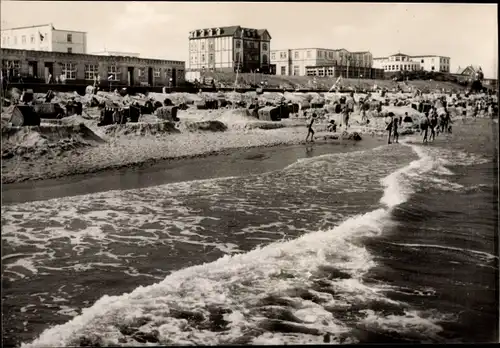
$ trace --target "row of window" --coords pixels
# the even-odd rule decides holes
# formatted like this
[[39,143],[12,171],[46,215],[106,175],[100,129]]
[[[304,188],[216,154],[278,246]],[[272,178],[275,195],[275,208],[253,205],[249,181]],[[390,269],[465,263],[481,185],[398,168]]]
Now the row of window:
[[[76,64],[72,63],[62,63],[62,75],[64,75],[66,79],[72,80],[76,79],[76,73],[77,71]],[[99,75],[99,64],[86,64],[84,68],[85,78],[87,80],[92,80]],[[4,70],[12,70],[14,77],[20,73],[20,61],[18,60],[8,61],[10,60],[3,60],[2,64]],[[120,81],[120,70],[117,66],[109,65],[107,73],[108,71],[109,80],[114,81]],[[154,68],[153,73],[154,77],[159,78],[161,77],[161,68]],[[138,68],[138,76],[141,77],[146,75],[146,67]],[[170,68],[164,68],[164,75],[166,79],[171,75],[172,71]],[[179,74],[183,74],[183,71],[179,69]]]
[[334,69],[330,68],[329,67],[326,71],[322,69],[307,69],[307,76],[334,76]]
[[[2,43],[5,47],[6,46],[11,44],[9,36],[4,36],[2,39]],[[47,39],[48,35],[47,33],[43,34],[39,32],[38,35],[39,42],[42,42]],[[30,37],[30,44],[35,44],[37,36],[35,34],[31,34]],[[21,39],[21,44],[24,44],[23,45],[27,43],[27,36],[22,34]],[[17,35],[12,37],[13,40],[12,45],[17,45],[18,43],[18,39]],[[72,43],[72,34],[67,34],[66,38],[68,43]]]
[[411,71],[415,71],[419,70],[419,66],[415,64],[402,64],[400,65],[383,65],[383,69],[386,71],[398,71],[402,70],[407,71],[405,70]]
[[[359,61],[360,62],[364,61],[364,56],[360,56],[354,55],[352,56],[346,55],[345,56],[343,52],[340,52],[339,56],[342,61],[345,58],[350,59],[355,62]],[[333,59],[334,57],[334,52],[332,51],[317,51],[318,57],[319,58]],[[280,59],[287,59],[288,55],[286,51],[284,52],[280,52]],[[300,57],[300,52],[295,50],[294,55],[294,59],[299,59]],[[312,54],[313,53],[310,50],[306,51],[306,58],[311,58]],[[276,53],[274,52],[272,53],[271,54],[271,59],[274,60],[276,59]]]
[[[259,55],[257,54],[246,54],[246,60],[251,60],[258,61],[259,59]],[[215,63],[215,59],[214,54],[212,54],[212,53],[208,55],[208,63]],[[265,53],[263,56],[262,54],[262,63],[267,65],[268,61],[268,57]],[[191,62],[194,63],[198,63],[198,56],[194,54],[191,58]],[[240,61],[240,52],[235,52],[235,61],[238,62]],[[201,54],[201,63],[206,63],[206,56],[205,54]]]
[[[257,41],[244,41],[244,44],[246,48],[259,48],[259,42]],[[236,40],[235,43],[235,48],[240,50],[241,46],[241,40]],[[214,42],[208,42],[208,49],[213,51],[214,47]],[[196,43],[194,40],[191,44],[191,49],[192,51],[196,51]],[[267,43],[263,43],[262,46],[262,50],[267,52],[268,48],[268,47]],[[204,42],[202,42],[201,45],[201,51],[205,50],[205,46],[206,47]],[[222,41],[222,48],[225,48],[225,43],[226,42]]]

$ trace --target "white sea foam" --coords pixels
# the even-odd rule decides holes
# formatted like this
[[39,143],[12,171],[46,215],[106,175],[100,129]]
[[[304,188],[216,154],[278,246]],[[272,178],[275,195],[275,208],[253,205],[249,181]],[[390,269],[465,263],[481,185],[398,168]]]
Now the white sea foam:
[[[35,341],[22,347],[67,346],[77,344],[82,335],[103,345],[137,343],[121,331],[120,327],[133,325],[134,321],[142,318],[140,329],[144,332],[156,332],[160,344],[219,344],[235,342],[240,338],[262,327],[266,317],[258,313],[262,306],[258,302],[269,296],[277,296],[295,301],[296,305],[288,310],[302,321],[301,327],[310,330],[316,330],[316,334],[303,333],[285,334],[264,331],[251,339],[250,343],[320,343],[320,334],[331,334],[334,342],[339,342],[342,336],[351,330],[348,323],[336,317],[332,311],[325,310],[329,304],[341,308],[353,303],[364,303],[367,307],[371,301],[380,301],[395,306],[405,306],[401,303],[388,300],[383,294],[383,288],[365,285],[362,280],[363,275],[375,264],[367,250],[355,241],[358,237],[379,235],[388,221],[390,210],[407,199],[413,187],[405,182],[405,175],[414,172],[422,173],[433,169],[431,159],[416,146],[411,146],[420,158],[406,167],[391,174],[381,181],[385,189],[381,201],[382,207],[365,214],[351,217],[334,228],[307,234],[289,241],[273,243],[246,253],[223,257],[214,262],[188,268],[172,273],[161,282],[147,287],[139,287],[131,293],[118,296],[104,296],[91,307],[83,310],[81,314],[65,324],[49,328]],[[432,318],[419,316],[419,312],[412,312],[410,317],[359,311],[366,326],[378,325],[391,330],[411,331],[434,340],[441,329]],[[226,330],[219,332],[201,329],[188,320],[177,318],[173,313],[177,310],[199,313],[207,320],[212,305],[228,309]],[[319,291],[314,292],[314,282],[322,277],[317,275],[326,265],[350,276],[339,279],[334,278],[327,283],[337,296],[333,298],[329,292]],[[318,299],[314,301],[305,300],[295,293],[297,288],[305,289]]]

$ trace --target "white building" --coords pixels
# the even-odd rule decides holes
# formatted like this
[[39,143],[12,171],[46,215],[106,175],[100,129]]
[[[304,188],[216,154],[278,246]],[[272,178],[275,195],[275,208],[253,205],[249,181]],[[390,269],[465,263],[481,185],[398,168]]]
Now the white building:
[[56,30],[52,24],[41,25],[6,29],[1,29],[1,47],[5,48],[29,50],[57,52],[87,54],[87,37],[85,32],[66,30]]
[[276,75],[281,75],[304,76],[308,74],[308,67],[318,67],[331,66],[332,68],[327,70],[327,76],[329,71],[332,77],[333,75],[333,67],[338,65],[343,66],[370,68],[372,67],[372,55],[369,51],[355,52],[350,52],[345,49],[306,48],[300,48],[296,49],[289,49],[275,50],[271,51],[271,63],[276,66]]
[[450,58],[448,57],[433,55],[423,55],[411,56],[401,53],[399,53],[386,57],[373,58],[374,67],[384,69],[385,72],[412,71],[419,71],[417,70],[428,71],[443,72],[450,73]]

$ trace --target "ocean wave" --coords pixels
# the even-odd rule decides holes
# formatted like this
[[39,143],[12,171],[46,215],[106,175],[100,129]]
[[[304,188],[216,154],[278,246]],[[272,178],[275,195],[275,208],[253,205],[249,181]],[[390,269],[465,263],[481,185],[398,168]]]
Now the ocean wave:
[[[292,240],[273,243],[242,254],[227,255],[213,262],[176,271],[159,283],[146,287],[138,287],[133,292],[119,296],[104,296],[69,322],[48,329],[37,339],[22,347],[41,347],[86,345],[206,344],[291,343],[353,343],[362,341],[367,332],[375,329],[389,336],[395,332],[400,332],[402,341],[408,340],[436,342],[443,341],[439,336],[441,315],[413,310],[404,303],[387,299],[382,286],[364,284],[363,276],[376,264],[358,238],[380,235],[390,221],[390,212],[396,206],[406,201],[415,188],[411,184],[412,173],[422,174],[435,168],[432,158],[419,147],[408,144],[419,159],[381,179],[384,191],[378,208],[368,213],[350,217],[334,228],[306,234]],[[327,156],[315,160],[311,175],[323,166],[330,166]],[[312,167],[310,161],[302,170]]]

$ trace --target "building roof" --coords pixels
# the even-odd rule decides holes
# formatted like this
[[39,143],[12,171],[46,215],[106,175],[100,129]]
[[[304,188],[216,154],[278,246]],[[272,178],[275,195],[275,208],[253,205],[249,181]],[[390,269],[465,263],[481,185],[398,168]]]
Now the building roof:
[[192,30],[190,33],[193,32],[203,31],[205,32],[211,29],[211,30],[215,30],[220,29],[220,34],[214,34],[209,37],[213,37],[234,36],[238,30],[243,30],[247,29],[250,30],[255,30],[259,38],[265,33],[266,33],[270,36],[269,32],[265,29],[261,29],[245,28],[238,25],[239,26],[214,27],[216,28],[205,28]]
[[411,57],[409,55],[402,53],[395,53],[397,54],[390,55],[390,57],[395,56],[404,56]]
[[[53,23],[47,23],[49,24],[44,24],[28,26],[24,26],[16,27],[1,29],[1,31],[15,30],[31,28],[36,28],[40,27],[51,26],[52,30],[59,30],[54,27]],[[81,31],[70,30],[64,29],[58,29],[62,31],[63,31],[79,33],[85,33],[87,32]]]
[[49,23],[47,24],[34,25],[28,26],[24,26],[8,28],[3,28],[0,30],[4,31],[9,30],[23,29],[30,28],[43,27],[48,26],[52,26],[52,28],[54,28],[52,23]]
[[470,65],[464,68],[459,67],[457,70],[457,74],[463,74],[467,69],[471,69],[474,73],[479,71],[482,70],[480,66],[474,65]]

